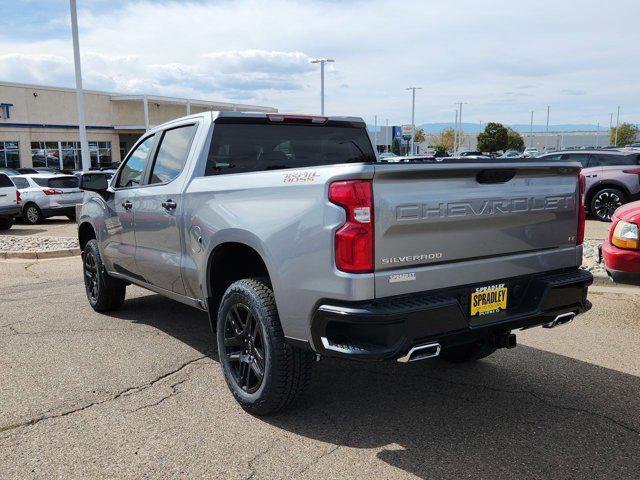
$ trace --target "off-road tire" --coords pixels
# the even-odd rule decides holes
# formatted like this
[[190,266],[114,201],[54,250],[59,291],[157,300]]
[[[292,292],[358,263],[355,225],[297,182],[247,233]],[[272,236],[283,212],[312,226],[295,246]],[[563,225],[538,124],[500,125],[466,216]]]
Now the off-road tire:
[[460,363],[476,361],[489,356],[497,350],[495,347],[490,346],[483,342],[474,343],[443,349],[439,357],[441,359],[448,362],[456,363]]
[[[99,252],[97,240],[93,239],[86,244],[82,255],[83,263],[83,274],[86,294],[90,304],[93,309],[98,312],[105,312],[119,308],[124,303],[126,292],[126,283],[107,274]],[[90,262],[95,266],[94,271],[90,271],[88,262]],[[93,285],[94,278],[96,283]]]
[[[313,354],[294,347],[286,342],[280,322],[272,288],[269,281],[263,278],[247,278],[235,282],[225,292],[218,312],[216,333],[219,358],[227,385],[242,408],[252,414],[262,416],[273,414],[290,406],[304,393],[310,381],[314,359]],[[243,309],[252,315],[259,327],[262,338],[264,362],[263,377],[255,392],[249,393],[240,386],[235,371],[235,366],[227,352],[225,345],[225,335],[232,336],[227,319],[234,307]]]

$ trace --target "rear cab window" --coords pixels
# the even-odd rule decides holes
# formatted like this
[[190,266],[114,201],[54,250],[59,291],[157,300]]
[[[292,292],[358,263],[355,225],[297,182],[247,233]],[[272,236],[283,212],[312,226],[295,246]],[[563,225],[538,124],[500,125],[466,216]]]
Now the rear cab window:
[[283,122],[272,122],[266,117],[221,117],[216,120],[205,172],[205,176],[298,168],[349,163],[372,163],[377,161],[364,124],[359,122],[329,120],[322,124]]

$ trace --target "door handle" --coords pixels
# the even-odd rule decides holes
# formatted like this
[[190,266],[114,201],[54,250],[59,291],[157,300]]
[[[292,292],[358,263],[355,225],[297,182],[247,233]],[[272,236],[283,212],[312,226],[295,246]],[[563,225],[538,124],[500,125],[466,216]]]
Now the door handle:
[[597,174],[593,174],[589,175],[585,175],[586,177],[591,178],[597,177]]
[[178,207],[177,206],[176,202],[175,202],[170,199],[169,199],[161,204],[163,208],[164,208],[167,210],[174,210]]
[[127,200],[121,203],[122,207],[126,210],[130,210],[133,206],[133,204],[131,201]]

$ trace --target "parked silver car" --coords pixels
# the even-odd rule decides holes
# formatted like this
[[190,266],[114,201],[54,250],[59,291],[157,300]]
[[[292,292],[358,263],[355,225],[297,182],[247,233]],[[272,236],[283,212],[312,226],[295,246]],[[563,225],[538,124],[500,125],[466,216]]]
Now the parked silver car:
[[79,187],[79,180],[76,176],[67,175],[35,174],[29,175],[12,176],[11,179],[19,190],[22,204],[22,216],[25,222],[32,224],[40,223],[43,219],[54,216],[66,216],[71,219],[75,219],[75,204],[82,203],[83,193]]

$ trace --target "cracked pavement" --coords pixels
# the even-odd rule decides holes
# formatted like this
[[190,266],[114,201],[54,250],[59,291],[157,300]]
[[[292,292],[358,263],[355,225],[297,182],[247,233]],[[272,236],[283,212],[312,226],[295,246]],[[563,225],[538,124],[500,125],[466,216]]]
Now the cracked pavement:
[[216,359],[205,314],[135,287],[129,287],[125,307],[109,316],[92,312],[85,298],[78,257],[55,260],[0,262],[0,452],[0,478],[186,478],[199,477],[232,479],[317,478],[637,478],[640,465],[640,289],[597,288],[590,294],[594,309],[569,325],[551,330],[535,329],[518,333],[519,348],[498,353],[473,365],[450,365],[436,360],[408,364],[363,364],[325,359],[317,364],[309,394],[294,410],[264,420],[247,415],[232,401]]

